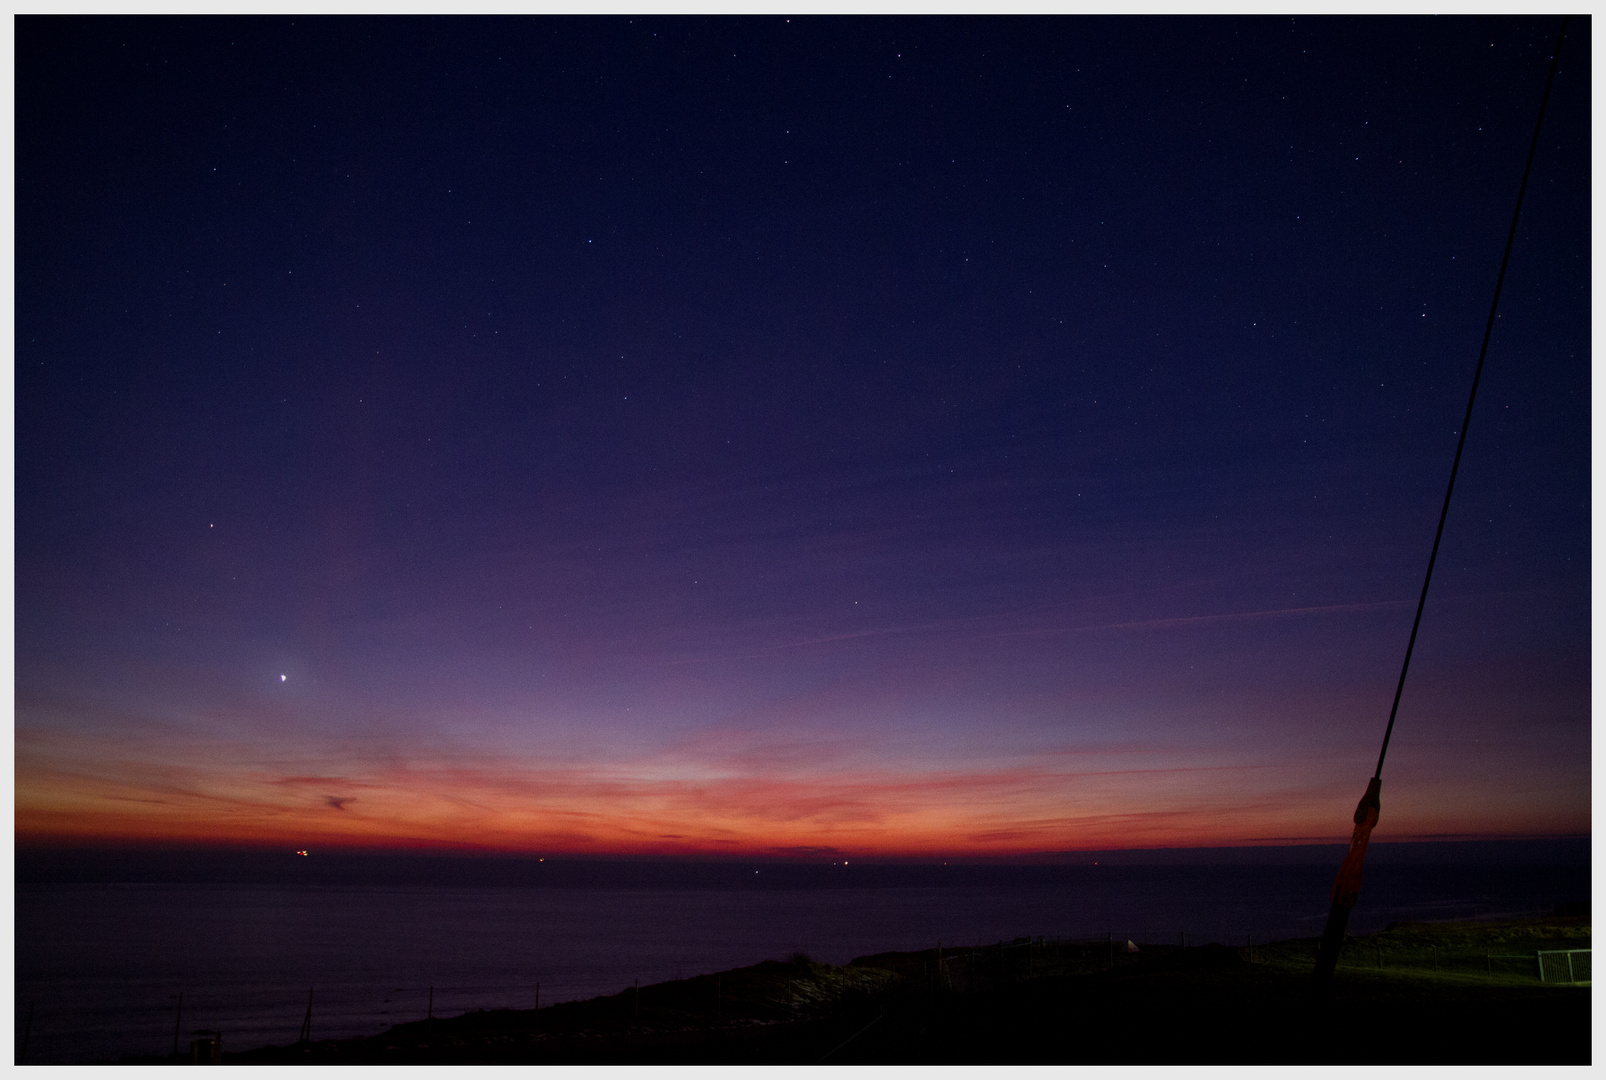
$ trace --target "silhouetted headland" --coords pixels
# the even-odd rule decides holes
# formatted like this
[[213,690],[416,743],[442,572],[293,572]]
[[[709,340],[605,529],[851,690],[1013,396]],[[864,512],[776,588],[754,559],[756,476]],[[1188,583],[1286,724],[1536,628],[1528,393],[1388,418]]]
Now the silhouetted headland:
[[1212,1063],[1453,1064],[1586,1063],[1591,1059],[1587,953],[1569,970],[1554,960],[1542,981],[1535,967],[1540,951],[1557,958],[1591,945],[1586,907],[1573,904],[1545,918],[1498,922],[1406,923],[1347,942],[1330,999],[1319,1010],[1308,1003],[1313,939],[1240,946],[1022,939],[990,945],[862,956],[841,967],[814,962],[804,955],[535,1010],[483,1011],[400,1024],[377,1036],[225,1053],[225,1062],[262,1064],[675,1063]]

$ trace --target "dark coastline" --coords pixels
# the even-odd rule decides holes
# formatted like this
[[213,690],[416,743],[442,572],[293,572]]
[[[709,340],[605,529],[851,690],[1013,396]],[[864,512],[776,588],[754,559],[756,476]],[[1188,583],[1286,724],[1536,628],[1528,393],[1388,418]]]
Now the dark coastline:
[[[1578,1061],[1574,990],[1476,977],[1490,948],[1461,941],[1434,955],[1388,943],[1389,922],[1443,929],[1462,919],[1481,929],[1554,909],[1589,910],[1588,841],[1378,845],[1368,867],[1365,909],[1350,927],[1358,942],[1385,943],[1382,974],[1347,960],[1342,988],[1326,1012],[1302,1007],[1314,913],[1330,888],[1337,854],[1324,848],[1252,849],[1253,865],[1232,851],[1134,852],[1081,865],[681,862],[662,860],[548,860],[339,852],[322,859],[236,851],[18,853],[18,882],[33,946],[18,974],[19,1002],[42,994],[31,1054],[38,1060],[86,1062],[162,1050],[166,1037],[140,1042],[170,992],[186,989],[185,1023],[224,1028],[228,1060],[510,1062],[811,1062],[875,1019],[847,1061]],[[1315,1015],[1368,1029],[1366,993],[1483,1043],[1508,1013],[1567,1051],[1568,1057],[1498,1034],[1483,1057],[1456,1058],[1442,1042],[1419,1054],[1404,1027],[1377,1047],[1309,1056]],[[45,989],[58,974],[132,980],[118,993],[142,1014]],[[633,929],[595,957],[553,941],[586,941],[649,910],[676,913],[661,935]],[[311,1046],[264,1048],[294,1037],[310,982],[320,986]],[[325,973],[369,970],[409,971],[394,983],[359,979],[324,996]],[[1064,1031],[1063,1015],[1129,1046],[1109,1054]],[[779,959],[801,948],[832,962],[809,967],[810,994]],[[963,947],[1047,932],[1050,949],[1002,945],[997,956]],[[1104,971],[1106,928],[1143,946]],[[1250,1051],[1215,1032],[1248,1026],[1272,1032]],[[1444,961],[1446,979],[1401,978],[1398,957],[1418,968]],[[163,950],[133,965],[116,960],[125,939]],[[399,1021],[425,1017],[425,982],[448,989],[433,998],[433,1032]],[[876,953],[922,948],[941,939],[947,981],[934,980],[935,952]],[[287,931],[297,948],[267,957],[257,945]],[[1137,1017],[1156,1019],[1180,1035],[1160,1044]],[[743,979],[757,979],[746,1014],[732,1015]],[[534,978],[546,979],[539,1018],[527,1012]],[[883,982],[840,993],[848,971]],[[641,975],[641,1020],[633,996],[615,992]],[[1002,956],[1035,956],[1024,979]],[[81,944],[100,933],[106,949],[89,957]],[[406,960],[384,951],[390,940],[408,942]],[[207,958],[182,959],[204,940]],[[66,931],[59,951],[39,946]],[[499,942],[482,956],[477,940]]]
[[1495,971],[1489,953],[1589,947],[1588,917],[1566,911],[1548,918],[1494,923],[1405,924],[1349,944],[1329,1001],[1318,1007],[1308,999],[1311,941],[1281,942],[1255,949],[1147,944],[1130,953],[1101,942],[1018,941],[981,949],[873,955],[838,968],[797,957],[534,1011],[480,1012],[401,1024],[378,1036],[225,1053],[224,1062],[247,1064],[760,1064],[1073,1064],[1564,1064],[1590,1061],[1590,992],[1587,985],[1540,983],[1518,965]]

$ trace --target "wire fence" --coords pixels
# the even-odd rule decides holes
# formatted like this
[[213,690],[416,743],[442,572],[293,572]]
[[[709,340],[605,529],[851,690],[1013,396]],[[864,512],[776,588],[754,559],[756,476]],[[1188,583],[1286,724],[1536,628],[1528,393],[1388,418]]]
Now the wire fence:
[[1491,953],[1477,947],[1453,948],[1427,946],[1419,947],[1348,941],[1340,955],[1340,966],[1367,968],[1478,975],[1507,979],[1532,980],[1552,984],[1589,984],[1591,980],[1591,948],[1563,949],[1500,953]]
[[1590,983],[1591,949],[1571,949],[1566,950],[1541,950],[1536,953],[1536,965],[1538,969],[1538,979],[1543,982]]

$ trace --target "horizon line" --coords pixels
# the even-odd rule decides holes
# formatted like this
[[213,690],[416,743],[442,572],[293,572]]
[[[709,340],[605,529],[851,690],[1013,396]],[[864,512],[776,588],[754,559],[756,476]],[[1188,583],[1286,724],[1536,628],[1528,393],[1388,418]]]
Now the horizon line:
[[[14,844],[15,855],[54,853],[293,855],[303,852],[361,857],[373,856],[567,862],[780,863],[800,865],[854,862],[863,865],[1033,864],[1034,859],[1049,862],[1105,855],[1155,855],[1197,852],[1268,852],[1345,846],[1344,838],[1292,837],[1224,844],[1071,849],[986,853],[867,853],[825,848],[803,850],[771,849],[751,852],[551,851],[471,847],[464,845],[356,845],[310,844],[295,848],[280,844],[226,842],[181,842],[119,838],[26,839],[18,836]],[[1422,845],[1556,843],[1591,841],[1592,833],[1572,833],[1423,835],[1373,841],[1372,847],[1396,847]]]

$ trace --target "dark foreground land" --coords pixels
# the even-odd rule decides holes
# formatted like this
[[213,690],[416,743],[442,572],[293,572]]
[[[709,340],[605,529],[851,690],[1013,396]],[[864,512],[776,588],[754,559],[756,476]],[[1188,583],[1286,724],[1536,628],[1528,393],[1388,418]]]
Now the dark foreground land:
[[984,948],[867,955],[841,968],[796,958],[530,1011],[494,1011],[399,1025],[379,1036],[227,1053],[225,1063],[1121,1063],[1588,1063],[1590,1059],[1589,954],[1574,954],[1570,983],[1566,954],[1547,955],[1546,981],[1538,979],[1538,950],[1589,949],[1590,929],[1583,916],[1517,922],[1401,925],[1348,943],[1326,1004],[1316,1006],[1308,997],[1314,941],[1231,947],[1150,943],[1131,954],[1104,942],[1021,941]]

